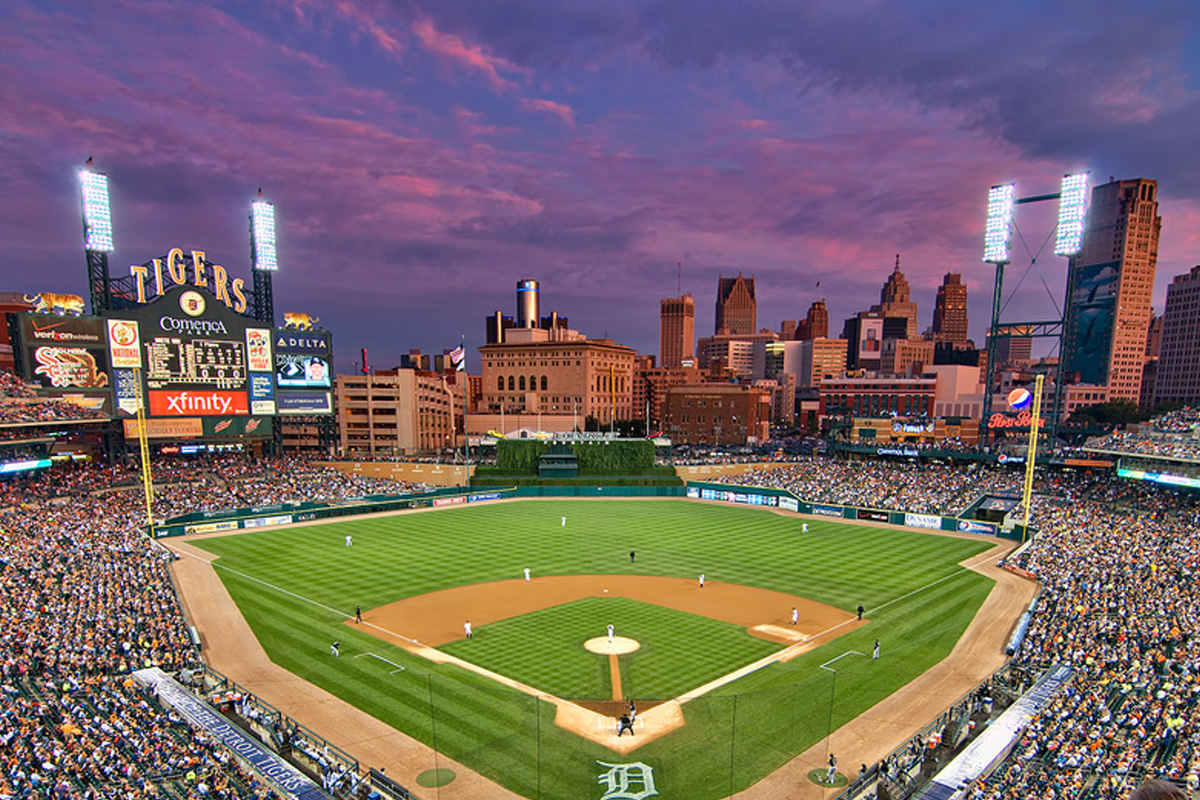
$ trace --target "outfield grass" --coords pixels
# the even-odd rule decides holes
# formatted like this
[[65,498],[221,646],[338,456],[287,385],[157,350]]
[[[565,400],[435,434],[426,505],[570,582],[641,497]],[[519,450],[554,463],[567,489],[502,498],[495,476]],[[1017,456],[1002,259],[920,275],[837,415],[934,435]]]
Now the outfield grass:
[[619,657],[624,697],[669,700],[732,671],[730,667],[750,663],[777,651],[782,646],[748,635],[744,627],[624,598],[587,598],[476,628],[475,637],[442,645],[438,649],[561,698],[577,700],[612,700],[609,656],[586,651],[582,645],[589,639],[606,635],[606,625],[614,624],[617,634],[637,640],[642,645],[637,651]]
[[[525,796],[569,800],[596,796],[597,760],[612,762],[614,753],[553,726],[554,708],[451,665],[435,665],[341,624],[357,604],[366,609],[436,589],[521,576],[526,565],[538,575],[633,574],[707,578],[793,593],[845,609],[865,605],[872,623],[786,664],[773,665],[684,706],[685,727],[636,751],[635,758],[654,767],[662,798],[706,800],[746,787],[826,735],[830,717],[835,728],[901,687],[947,655],[991,588],[991,581],[955,565],[990,546],[984,542],[810,518],[810,533],[800,534],[801,519],[765,511],[674,500],[638,501],[528,500],[246,533],[196,543],[220,556],[218,571],[273,661],[307,679]],[[629,661],[629,674],[645,697],[661,676],[700,671],[686,659],[700,647],[667,646],[657,629],[641,642],[661,660],[649,669]],[[534,674],[570,673],[539,644],[503,654],[503,662]],[[865,654],[840,660],[837,682],[816,666],[850,650]],[[373,651],[407,668],[394,676],[384,663],[354,655]],[[715,667],[720,675],[756,657],[739,654]],[[883,640],[884,658],[872,662],[869,655],[874,638]],[[342,658],[328,657],[328,642],[342,640]],[[445,648],[474,662],[456,643]],[[589,637],[604,628],[585,621]],[[525,618],[487,626],[522,625]]]

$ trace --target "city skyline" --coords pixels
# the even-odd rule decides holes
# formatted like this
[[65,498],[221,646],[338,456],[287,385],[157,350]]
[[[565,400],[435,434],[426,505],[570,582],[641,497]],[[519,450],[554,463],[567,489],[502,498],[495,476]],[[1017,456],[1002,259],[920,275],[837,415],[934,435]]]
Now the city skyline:
[[[313,313],[334,335],[338,371],[352,372],[362,346],[375,366],[393,366],[410,347],[437,353],[466,337],[471,371],[478,371],[483,318],[511,307],[512,285],[522,277],[540,280],[546,301],[583,333],[658,354],[659,300],[687,292],[697,300],[696,332],[710,331],[717,278],[741,273],[756,280],[759,328],[776,329],[824,296],[832,328],[873,304],[899,252],[922,332],[931,325],[937,287],[946,272],[960,272],[969,290],[971,338],[982,344],[993,270],[980,260],[987,186],[1014,180],[1021,196],[1054,192],[1062,173],[1090,168],[1093,183],[1141,177],[1158,180],[1163,228],[1152,306],[1161,314],[1170,280],[1200,261],[1200,169],[1190,135],[1200,121],[1200,13],[1189,3],[1101,3],[1084,16],[1065,6],[1028,3],[971,11],[933,1],[894,7],[849,3],[833,9],[787,9],[774,4],[619,3],[600,8],[504,2],[394,5],[365,1],[328,8],[303,2],[258,5],[11,3],[0,14],[9,35],[0,62],[6,101],[0,108],[0,235],[7,246],[2,291],[87,293],[76,171],[90,155],[113,186],[115,276],[174,247],[199,248],[238,277],[250,280],[246,213],[258,187],[275,205],[280,228],[276,310]],[[1032,316],[1062,299],[1066,261],[1043,253],[1010,307],[1027,306]],[[1052,227],[1050,215],[1025,205],[1017,221],[1031,251]],[[1014,286],[1029,260],[1016,238],[1008,285]]]

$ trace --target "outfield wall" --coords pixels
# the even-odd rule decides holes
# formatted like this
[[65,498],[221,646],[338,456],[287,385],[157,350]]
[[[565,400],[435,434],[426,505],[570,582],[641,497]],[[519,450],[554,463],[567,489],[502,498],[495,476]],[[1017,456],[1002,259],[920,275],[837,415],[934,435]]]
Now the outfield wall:
[[1024,526],[1017,525],[1010,531],[1004,530],[995,524],[957,517],[914,513],[892,510],[873,509],[826,503],[816,503],[800,499],[790,491],[765,487],[750,487],[731,484],[693,481],[688,483],[686,494],[689,498],[758,506],[776,507],[799,513],[855,521],[881,522],[904,527],[968,533],[1020,540],[1025,536]]

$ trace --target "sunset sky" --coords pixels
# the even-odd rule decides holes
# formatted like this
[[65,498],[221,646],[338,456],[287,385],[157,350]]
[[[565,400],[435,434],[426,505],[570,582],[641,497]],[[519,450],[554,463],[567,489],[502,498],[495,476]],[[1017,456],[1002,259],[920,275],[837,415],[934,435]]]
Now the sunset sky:
[[[496,0],[184,2],[7,2],[0,5],[0,291],[87,293],[76,171],[90,155],[112,183],[117,276],[173,247],[196,248],[250,283],[246,211],[258,188],[277,206],[280,268],[275,280],[276,310],[310,312],[334,335],[339,372],[355,370],[359,348],[368,347],[373,367],[392,367],[410,347],[438,353],[465,337],[474,371],[486,314],[513,311],[516,280],[540,279],[543,311],[558,310],[579,331],[657,353],[659,299],[676,294],[677,264],[682,263],[682,288],[697,298],[697,336],[711,334],[717,277],[741,272],[757,279],[759,328],[802,317],[821,285],[836,336],[844,318],[874,303],[898,253],[920,308],[919,329],[931,325],[935,290],[945,272],[961,271],[971,290],[971,335],[982,344],[990,304],[992,269],[980,261],[987,187],[1014,180],[1022,197],[1055,192],[1063,172],[1091,170],[1094,182],[1136,177],[1157,178],[1163,227],[1154,306],[1161,312],[1167,282],[1200,261],[1200,5],[1193,0],[1004,3],[860,0]],[[1043,319],[1062,299],[1065,260],[1052,255],[1052,206],[1021,207],[1005,319]]]

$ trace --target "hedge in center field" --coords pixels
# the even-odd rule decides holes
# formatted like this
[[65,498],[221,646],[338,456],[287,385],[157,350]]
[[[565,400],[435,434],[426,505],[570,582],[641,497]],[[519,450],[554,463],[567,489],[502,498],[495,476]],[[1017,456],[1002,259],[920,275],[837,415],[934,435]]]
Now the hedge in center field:
[[[654,472],[654,444],[649,440],[601,440],[569,443],[571,450],[578,459],[579,475],[614,475],[633,476]],[[519,440],[505,440],[497,441],[497,469],[505,474],[537,474],[540,456],[554,446],[561,447],[563,443],[554,443],[535,439]]]

